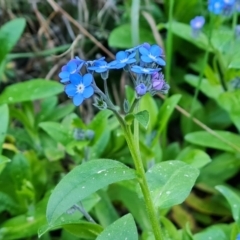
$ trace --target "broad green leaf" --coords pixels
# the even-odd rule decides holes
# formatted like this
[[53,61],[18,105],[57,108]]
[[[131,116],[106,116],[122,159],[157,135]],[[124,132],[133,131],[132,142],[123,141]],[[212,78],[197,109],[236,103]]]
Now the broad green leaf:
[[203,151],[198,149],[194,149],[190,147],[186,147],[176,158],[184,162],[192,165],[193,166],[197,168],[201,168],[206,165],[210,162],[211,162],[211,159],[208,154]]
[[8,106],[4,104],[5,105],[0,105],[0,155],[2,151],[2,145],[4,142],[8,126],[9,118],[9,113]]
[[0,43],[1,41],[0,48],[0,63],[3,61],[6,56],[12,49],[19,39],[25,27],[26,23],[25,19],[23,18],[17,18],[13,20],[8,22],[1,27],[0,30]]
[[[47,232],[51,230],[58,229],[64,227],[69,224],[73,224],[74,226],[78,225],[80,230],[81,225],[84,223],[83,220],[81,220],[83,216],[83,214],[79,211],[75,209],[71,209],[71,211],[63,213],[57,220],[50,224],[47,224],[40,227],[38,231],[38,236],[40,237]],[[97,194],[93,194],[82,201],[81,200],[81,204],[86,212],[88,212],[98,203],[100,199],[98,195]],[[88,225],[83,225],[83,227],[86,226]],[[97,227],[99,227],[98,224]]]
[[43,122],[39,124],[39,128],[40,127],[52,138],[57,142],[58,142],[64,145],[65,146],[70,143],[71,140],[73,140],[73,136],[69,135],[72,133],[61,124],[56,122]]
[[5,211],[6,211],[12,214],[16,214],[19,210],[19,207],[16,201],[7,194],[3,192],[0,192],[0,213],[4,212]]
[[155,138],[155,142],[156,142],[162,132],[166,127],[170,118],[170,117],[172,114],[176,105],[177,105],[181,97],[181,95],[177,94],[166,99],[161,107],[159,112],[158,115],[158,128],[157,133]]
[[[215,99],[217,100],[220,94],[223,93],[223,89],[221,85],[212,85],[207,79],[203,78],[202,81],[200,88],[201,92],[203,93],[210,98]],[[186,74],[188,75],[185,75],[185,81],[196,88],[198,84],[199,78],[198,76],[190,74]]]
[[218,99],[218,102],[220,106],[228,112],[234,124],[235,124],[239,131],[240,131],[240,90],[236,90],[233,92],[225,92],[220,95]]
[[149,112],[146,110],[142,111],[141,111],[134,115],[134,116],[141,125],[146,129],[147,129],[149,122]]
[[0,175],[2,171],[7,163],[11,161],[10,159],[2,155],[0,155]]
[[240,228],[240,196],[238,195],[232,190],[228,187],[221,185],[219,185],[215,187],[227,200],[231,208],[232,215],[234,219]]
[[92,223],[84,221],[79,221],[75,223],[72,223],[64,225],[63,228],[72,234],[82,239],[90,239],[90,240],[94,239],[103,231],[103,227],[95,223]]
[[136,226],[133,218],[131,214],[128,214],[124,216],[116,221],[105,229],[104,230],[97,238],[96,240],[136,240],[138,239],[138,235]]
[[[171,29],[173,33],[179,37],[188,41],[200,48],[206,50],[208,47],[208,40],[206,35],[202,32],[201,32],[197,38],[194,38],[192,35],[192,30],[189,24],[186,24],[178,22],[172,22],[171,25],[172,23]],[[165,23],[165,26],[168,30],[169,25]],[[159,26],[160,28],[160,25]]]
[[[122,48],[124,49],[133,47],[132,43],[131,34],[131,25],[129,24],[125,24],[116,28],[111,32],[108,40],[109,46],[117,48]],[[148,29],[141,27],[139,30],[140,43],[147,42],[150,44],[154,44],[155,42],[155,40],[150,29]]]
[[134,179],[135,177],[135,172],[123,164],[119,162],[113,160],[105,159],[99,159],[97,160],[92,160],[81,165],[76,167],[63,178],[58,184],[55,188],[49,200],[47,208],[47,218],[49,223],[54,221],[66,211],[70,208],[75,204],[100,189],[112,183],[125,180]]
[[33,79],[28,81],[14,84],[7,87],[5,89],[0,96],[0,104],[5,103],[11,104],[16,103],[18,103],[26,101],[31,101],[48,97],[53,96],[62,92],[63,92],[63,88],[64,88],[60,83],[52,81],[48,81],[44,79]]
[[224,52],[228,52],[230,51],[231,43],[230,41],[232,40],[233,34],[231,29],[229,28],[220,29],[218,28],[217,30],[213,29],[211,38],[211,42],[214,48],[223,53]]
[[223,225],[214,225],[216,226],[212,226],[206,229],[201,232],[194,235],[194,240],[229,240],[229,235],[226,235],[224,231],[221,227]]
[[172,161],[162,162],[157,164],[149,169],[146,175],[154,205],[161,208],[168,208],[181,203],[186,199],[190,192],[199,174],[199,170],[183,162],[175,160],[177,161]]
[[[237,150],[234,148],[230,146],[223,141],[222,141],[218,138],[208,132],[203,131],[200,131],[196,132],[190,133],[185,136],[185,140],[193,144],[209,148],[219,149],[220,150],[232,152],[236,152]],[[215,131],[221,138],[235,145],[240,149],[240,136],[231,132],[223,131]]]

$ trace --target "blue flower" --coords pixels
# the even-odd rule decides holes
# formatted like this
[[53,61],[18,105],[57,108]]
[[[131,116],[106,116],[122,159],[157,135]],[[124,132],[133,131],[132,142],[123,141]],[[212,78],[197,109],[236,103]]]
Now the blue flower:
[[236,240],[240,240],[240,234],[238,234]]
[[196,16],[195,18],[190,21],[190,25],[192,29],[192,36],[194,37],[198,37],[199,34],[205,22],[205,18],[202,16]]
[[154,90],[158,91],[162,90],[162,87],[163,89],[165,83],[164,79],[164,75],[162,73],[154,72],[156,73],[152,74],[152,86]]
[[144,46],[139,48],[139,52],[141,53],[141,60],[145,63],[152,63],[154,62],[160,65],[164,66],[165,64],[165,62],[161,57],[163,53],[162,49],[157,45],[153,45],[149,48],[151,49],[148,49],[145,47]]
[[140,96],[142,96],[146,94],[147,88],[145,85],[146,84],[140,83],[141,84],[137,85],[135,89],[137,94]]
[[92,70],[98,73],[103,73],[109,70],[111,67],[106,61],[102,60],[101,61],[97,61],[93,64],[95,65],[87,68],[90,70]]
[[131,66],[131,71],[138,74],[154,74],[152,73],[156,72],[160,70],[160,68],[156,69],[149,68],[145,68],[138,66],[133,66],[132,68]]
[[92,79],[92,75],[88,73],[83,76],[82,76],[79,74],[71,74],[70,77],[70,84],[66,85],[65,90],[65,91],[68,96],[73,98],[73,102],[75,106],[77,106],[81,105],[83,101],[87,98],[91,97],[94,93],[94,90],[92,86],[91,87]]
[[128,64],[130,64],[136,62],[135,56],[136,54],[136,52],[133,52],[130,54],[124,51],[121,51],[116,54],[116,60],[113,61],[108,64],[110,65],[112,69],[118,69],[123,68]]
[[200,30],[203,26],[205,22],[205,18],[202,16],[196,16],[195,18],[190,21],[190,26],[194,29]]
[[222,14],[224,8],[224,4],[223,0],[210,0],[208,6],[208,10],[213,13],[217,15]]
[[93,66],[97,65],[97,64],[105,59],[105,57],[101,57],[101,58],[94,60],[90,61],[86,61],[86,64],[89,68],[89,66]]
[[151,46],[149,45],[151,44],[149,44],[145,42],[145,43],[142,44],[132,48],[125,50],[127,52],[132,52],[137,50],[141,47],[144,47],[148,49],[149,50]]
[[240,0],[236,0],[236,5],[235,3],[236,7],[236,11],[239,12],[240,12]]
[[70,76],[72,74],[77,73],[84,63],[84,61],[80,59],[73,59],[71,60],[70,60],[67,64],[62,67],[61,71],[58,76],[62,79],[60,81],[61,83],[65,83],[69,82]]
[[235,0],[223,0],[224,4],[223,9],[223,15],[228,16],[229,16],[234,12],[235,4]]

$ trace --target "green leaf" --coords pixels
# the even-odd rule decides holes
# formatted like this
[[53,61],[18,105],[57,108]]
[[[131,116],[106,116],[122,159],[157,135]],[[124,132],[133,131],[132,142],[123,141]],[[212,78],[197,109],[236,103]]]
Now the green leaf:
[[146,129],[147,129],[149,122],[149,112],[145,110],[143,111],[141,111],[134,115],[134,116],[141,125]]
[[73,140],[73,137],[69,134],[72,133],[61,124],[56,122],[43,122],[39,124],[39,128],[40,127],[50,136],[57,142],[58,142],[64,145],[65,146],[70,143],[71,140]]
[[49,223],[53,222],[56,219],[75,204],[100,189],[112,183],[120,181],[127,180],[135,178],[135,171],[129,168],[123,164],[114,160],[102,159],[92,160],[81,165],[76,167],[61,180],[54,190],[49,200],[47,208],[47,218]]
[[[203,93],[210,98],[217,100],[220,94],[223,93],[223,89],[221,85],[214,85],[210,83],[211,82],[204,78],[203,77],[202,82],[200,88],[201,92]],[[199,77],[191,74],[188,74],[184,76],[185,80],[185,81],[196,88],[198,84]]]
[[199,174],[199,170],[185,163],[175,160],[177,161],[172,161],[162,162],[157,164],[148,170],[147,174],[146,174],[149,187],[154,204],[156,207],[165,208],[169,208],[175,205],[182,203],[186,199],[190,192]]
[[[193,144],[209,148],[219,149],[220,150],[232,152],[236,152],[236,150],[227,144],[208,132],[203,131],[200,131],[196,132],[190,133],[185,136],[185,140]],[[223,131],[215,131],[221,138],[226,140],[231,143],[236,145],[239,149],[240,147],[240,136],[231,132]]]
[[216,225],[208,228],[201,232],[194,235],[194,240],[206,240],[210,239],[215,240],[229,240],[229,235],[227,236],[222,228],[220,226],[222,225]]
[[136,226],[133,218],[131,214],[128,214],[124,216],[116,221],[105,229],[104,230],[97,238],[96,240],[127,240],[136,240],[138,239],[138,235]]
[[231,68],[233,68],[240,69],[240,51],[238,51],[240,50],[236,51],[231,60],[228,67]]
[[227,200],[231,208],[232,215],[234,219],[240,228],[240,196],[239,196],[229,188],[225,186],[221,185],[219,185],[215,187]]
[[102,226],[99,225],[95,223],[92,223],[84,221],[78,221],[78,222],[74,224],[74,222],[71,223],[63,226],[63,228],[72,234],[82,239],[89,239],[91,240],[96,238],[103,230]]
[[[83,215],[80,211],[76,210],[75,211],[73,210],[74,211],[70,214],[66,212],[61,215],[57,220],[50,224],[47,224],[40,227],[38,231],[38,236],[40,237],[47,232],[51,230],[58,229],[70,224],[71,226],[72,224],[74,225],[73,230],[75,234],[81,234],[81,231],[78,230],[82,228],[81,227],[85,228],[86,225],[81,219],[82,219]],[[98,203],[100,199],[98,195],[96,194],[92,194],[92,195],[82,201],[81,202],[82,207],[83,205],[84,210],[88,212],[89,211]],[[79,227],[77,232],[77,230],[74,230],[77,225]],[[86,229],[84,229],[83,233],[84,232],[86,232]],[[99,228],[99,225],[97,225],[97,228]],[[103,230],[101,226],[101,231]]]
[[25,19],[21,18],[17,18],[13,20],[8,22],[5,24],[0,28],[0,43],[1,41],[0,48],[0,63],[3,61],[6,56],[12,49],[19,39],[25,27],[26,23]]
[[[206,50],[208,47],[208,40],[206,35],[202,32],[201,32],[197,38],[194,38],[192,35],[192,30],[189,24],[186,24],[178,22],[172,22],[171,25],[171,31],[176,35],[181,38],[186,40],[192,43],[198,47],[204,50]],[[166,23],[165,26],[168,30],[169,26],[168,23],[167,25]]]
[[2,151],[2,145],[4,142],[6,134],[8,128],[9,118],[9,113],[8,106],[4,104],[5,105],[0,105],[0,155]]
[[48,97],[53,96],[62,92],[63,92],[63,88],[64,88],[60,83],[52,81],[48,81],[44,79],[33,79],[28,81],[14,84],[7,87],[5,89],[3,92],[0,96],[0,104],[5,103],[11,104],[16,103],[24,102],[25,101],[31,101]]
[[[133,47],[132,43],[131,34],[131,25],[129,24],[125,24],[116,28],[110,33],[109,40],[108,39],[109,46],[117,48],[122,48],[124,49]],[[147,42],[150,44],[154,44],[155,42],[155,40],[153,36],[151,31],[148,29],[142,27],[139,29],[140,41],[141,43],[146,42]]]
[[184,162],[192,165],[193,166],[197,168],[201,168],[206,165],[210,162],[211,162],[211,159],[208,154],[203,151],[198,149],[194,149],[190,147],[186,147],[176,158]]
[[2,155],[0,155],[0,175],[1,173],[4,168],[6,164],[6,163],[12,161],[10,159]]

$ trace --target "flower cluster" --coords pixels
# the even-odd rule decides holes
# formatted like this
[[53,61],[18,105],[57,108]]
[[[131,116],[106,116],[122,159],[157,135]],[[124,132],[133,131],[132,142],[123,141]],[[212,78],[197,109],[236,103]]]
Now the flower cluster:
[[97,101],[94,105],[100,108],[110,108],[114,107],[110,99],[105,88],[105,93],[98,88],[94,80],[94,74],[99,72],[104,82],[105,87],[110,70],[115,69],[123,69],[128,72],[129,72],[132,79],[134,88],[136,92],[136,98],[139,98],[148,92],[153,95],[159,92],[166,93],[170,86],[165,82],[163,74],[160,71],[162,66],[165,66],[165,62],[163,58],[163,50],[157,45],[149,45],[147,42],[134,48],[118,52],[114,61],[108,63],[102,58],[92,61],[85,61],[77,57],[71,60],[65,65],[63,66],[59,75],[61,83],[65,84],[65,91],[68,96],[73,99],[73,103],[77,106],[81,105],[84,100],[91,97],[95,93]]
[[238,0],[209,0],[208,6],[208,10],[213,13],[217,15],[223,14],[221,15],[229,16],[235,11],[240,11],[240,1]]

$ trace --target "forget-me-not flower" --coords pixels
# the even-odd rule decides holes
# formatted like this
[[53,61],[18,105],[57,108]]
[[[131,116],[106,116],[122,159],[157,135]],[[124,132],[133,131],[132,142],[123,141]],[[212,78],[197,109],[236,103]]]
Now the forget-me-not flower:
[[88,67],[89,70],[92,70],[98,73],[103,73],[109,71],[110,67],[110,66],[106,61],[102,60],[103,61],[99,61],[95,62],[94,66]]
[[194,37],[198,37],[199,34],[205,22],[205,18],[202,16],[197,16],[190,21],[190,25],[192,29],[192,36]]
[[223,15],[228,16],[229,16],[234,12],[235,4],[235,0],[223,0],[224,4],[223,9]]
[[130,64],[136,62],[135,56],[136,54],[136,52],[134,52],[130,53],[130,54],[124,51],[121,51],[116,54],[116,60],[115,60],[108,64],[110,65],[112,69],[118,69],[123,68],[128,64]]
[[70,84],[66,85],[65,90],[65,91],[68,96],[73,98],[73,102],[75,106],[77,106],[81,105],[83,101],[87,98],[91,97],[94,93],[94,90],[92,86],[91,85],[93,79],[91,74],[88,73],[83,76],[82,76],[79,74],[71,74],[70,77]]
[[145,68],[138,66],[133,66],[132,68],[131,66],[131,71],[138,74],[154,74],[152,73],[156,72],[160,70],[160,68],[156,69],[149,68]]
[[147,48],[143,46],[139,48],[139,52],[141,53],[141,60],[145,63],[153,63],[153,62],[163,66],[165,65],[165,61],[160,57],[163,55],[163,52],[161,48],[157,45],[153,45],[149,48],[151,49],[147,49]]
[[222,14],[224,6],[224,4],[223,0],[209,0],[208,9],[211,12],[217,15]]
[[136,90],[137,95],[142,96],[146,94],[147,90],[147,88],[144,83],[140,83],[140,84],[136,86],[135,90]]
[[240,240],[240,232],[237,236],[236,240]]
[[158,91],[162,90],[163,87],[165,83],[164,79],[164,75],[162,73],[154,72],[156,73],[152,74],[152,86],[154,90]]
[[84,63],[84,61],[80,59],[74,59],[70,60],[67,64],[63,66],[60,73],[59,72],[59,77],[61,78],[60,82],[62,83],[66,83],[70,81],[69,80],[70,75],[78,72]]

